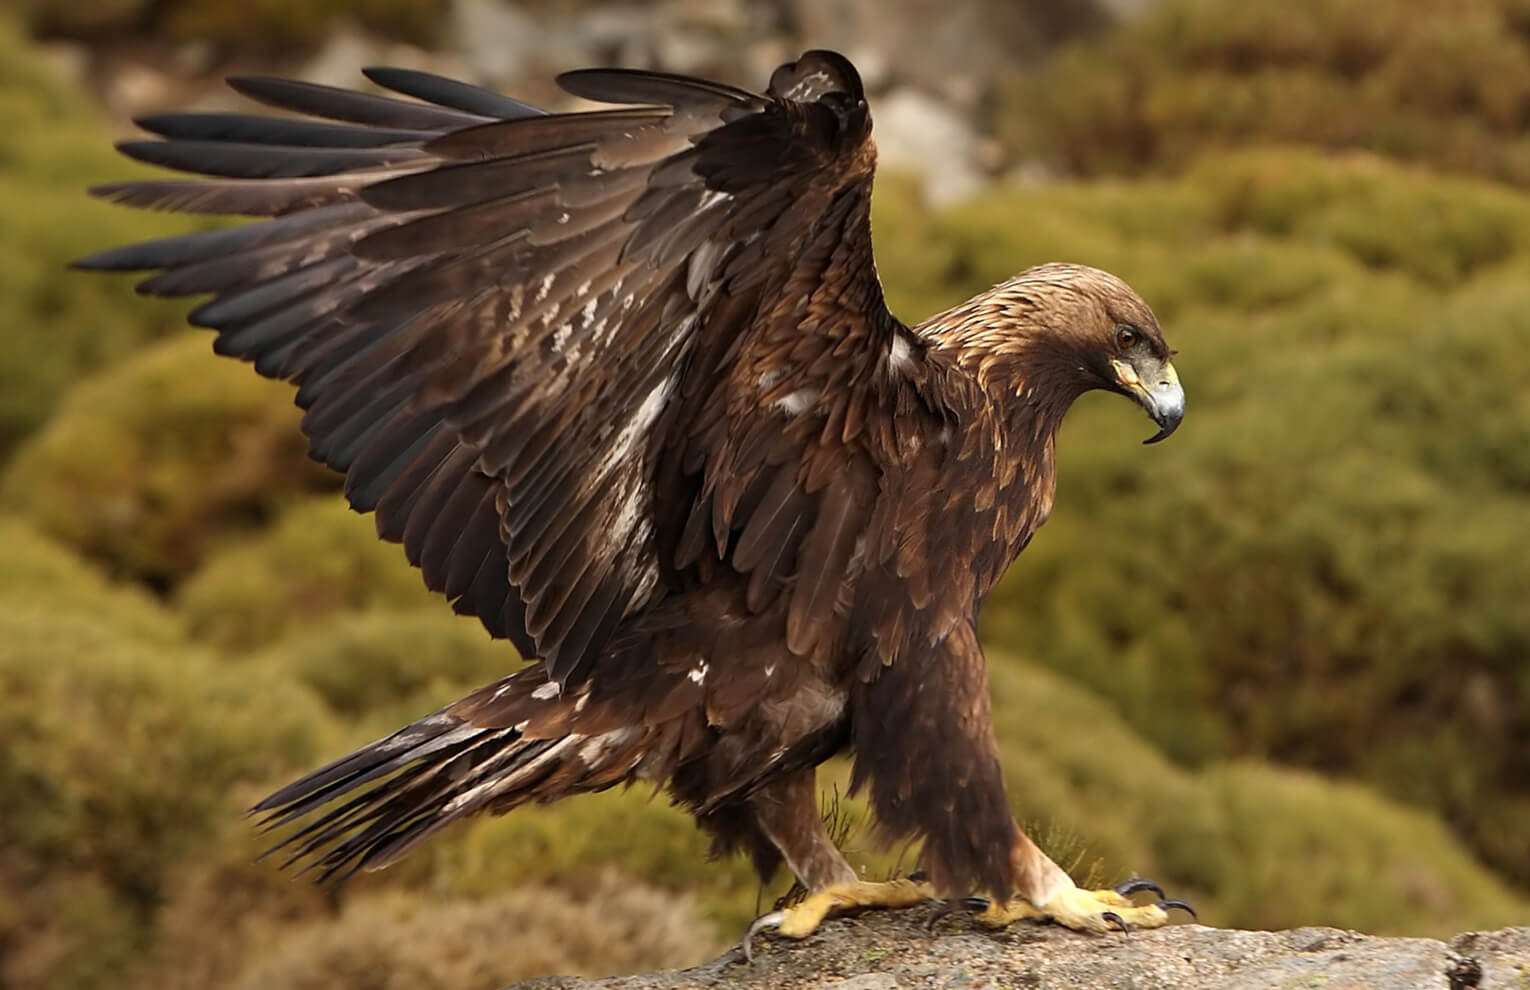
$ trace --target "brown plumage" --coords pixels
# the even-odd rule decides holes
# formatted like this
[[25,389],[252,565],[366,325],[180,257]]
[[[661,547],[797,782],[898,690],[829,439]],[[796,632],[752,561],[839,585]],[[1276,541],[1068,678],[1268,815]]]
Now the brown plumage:
[[1095,387],[1132,395],[1170,432],[1183,404],[1154,315],[1122,281],[1088,267],[1044,265],[910,329],[887,312],[872,260],[868,216],[875,155],[861,82],[841,55],[814,51],[776,70],[764,95],[691,78],[611,69],[564,74],[564,88],[617,109],[551,115],[468,85],[403,70],[369,70],[372,80],[422,103],[259,77],[232,81],[249,98],[323,120],[167,113],[140,122],[162,139],[124,143],[127,155],[209,177],[103,186],[96,194],[139,207],[270,217],[263,222],[107,251],[79,263],[90,269],[157,270],[139,288],[156,295],[213,294],[190,318],[217,331],[214,348],[297,385],[313,455],[346,475],[346,496],[421,568],[425,582],[536,662],[277,792],[258,806],[277,825],[302,822],[284,844],[329,876],[386,864],[452,820],[641,780],[663,782],[724,848],[744,848],[766,874],[783,859],[815,890],[855,877],[824,835],[813,803],[812,768],[848,746],[885,830],[925,837],[924,865],[943,894],[979,890],[1046,903],[1061,875],[1014,826],[998,764],[975,620],[982,601],[1052,508],[1055,431],[1072,400]]

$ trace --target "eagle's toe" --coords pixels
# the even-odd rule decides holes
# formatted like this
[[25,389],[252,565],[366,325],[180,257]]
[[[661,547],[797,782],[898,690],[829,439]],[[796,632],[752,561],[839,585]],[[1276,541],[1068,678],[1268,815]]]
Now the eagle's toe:
[[852,913],[869,909],[891,909],[912,907],[931,899],[934,893],[926,883],[909,878],[882,882],[855,882],[831,886],[811,894],[794,906],[769,912],[753,921],[742,938],[740,947],[746,961],[753,962],[752,940],[759,933],[770,930],[787,937],[801,939],[813,934],[827,917]]
[[1194,910],[1183,900],[1161,899],[1155,903],[1137,905],[1130,898],[1131,894],[1149,890],[1162,898],[1162,890],[1152,881],[1133,879],[1113,889],[1090,890],[1069,886],[1058,891],[1045,903],[1038,906],[1019,898],[1003,903],[994,901],[974,917],[978,922],[990,927],[1003,927],[1017,920],[1048,920],[1073,930],[1100,934],[1161,927],[1169,922],[1169,910],[1179,908],[1196,918]]

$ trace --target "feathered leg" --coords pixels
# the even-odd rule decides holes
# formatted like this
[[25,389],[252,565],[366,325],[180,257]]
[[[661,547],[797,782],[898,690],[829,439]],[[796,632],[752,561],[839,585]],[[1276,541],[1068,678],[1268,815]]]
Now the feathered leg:
[[891,665],[861,687],[855,701],[856,784],[869,783],[873,805],[882,825],[891,835],[923,834],[922,862],[938,895],[957,898],[976,890],[987,895],[980,921],[997,926],[1022,918],[1049,919],[1075,930],[1101,932],[1114,927],[1158,927],[1168,920],[1164,907],[1181,906],[1176,901],[1138,907],[1126,895],[1152,886],[1102,891],[1082,890],[1024,834],[1014,820],[1007,795],[992,722],[985,661],[973,626],[961,624],[942,640],[928,658]]

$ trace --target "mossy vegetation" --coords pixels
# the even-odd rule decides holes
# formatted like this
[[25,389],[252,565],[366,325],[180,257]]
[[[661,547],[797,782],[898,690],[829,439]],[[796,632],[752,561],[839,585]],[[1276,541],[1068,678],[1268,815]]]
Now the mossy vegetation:
[[1364,787],[1252,762],[1224,762],[1194,772],[1170,762],[1093,693],[1006,654],[996,653],[990,666],[1004,764],[1017,814],[1033,816],[1033,832],[1062,844],[1060,862],[1076,861],[1075,876],[1093,867],[1111,884],[1134,873],[1173,878],[1175,892],[1188,895],[1208,924],[1281,929],[1321,923],[1378,932],[1447,935],[1463,927],[1498,927],[1524,912],[1528,902],[1483,865],[1431,815],[1382,798]]
[[324,730],[320,705],[297,684],[276,681],[253,691],[248,680],[186,645],[176,647],[68,602],[46,602],[37,594],[5,592],[0,601],[0,747],[0,888],[5,906],[0,918],[0,972],[9,987],[87,988],[112,980],[149,947],[170,874],[178,865],[203,855],[229,830],[231,788],[302,767],[314,759]]
[[0,153],[0,295],[7,300],[4,347],[0,347],[0,458],[48,417],[63,390],[88,371],[121,361],[146,343],[184,325],[184,307],[134,298],[130,283],[123,280],[81,279],[67,270],[68,263],[108,242],[169,235],[192,229],[186,218],[134,213],[83,198],[84,186],[149,172],[124,161],[112,149],[85,95],[71,90],[28,50],[8,19],[0,14]]
[[260,654],[272,667],[298,680],[317,694],[336,715],[359,720],[383,733],[458,698],[466,691],[498,679],[522,665],[514,650],[502,641],[493,641],[475,618],[458,617],[431,600],[430,607],[398,611],[382,606],[368,606],[365,610],[340,614],[275,644]]
[[[1223,926],[1330,924],[1417,935],[1520,922],[1530,914],[1530,561],[1530,195],[1491,181],[1519,141],[1502,128],[1470,168],[1445,153],[1458,130],[1441,123],[1439,150],[1336,153],[1320,131],[1261,129],[1287,145],[1219,151],[1245,132],[1169,115],[1186,152],[1142,154],[1120,167],[1076,149],[1078,168],[1135,174],[993,191],[969,205],[936,214],[894,175],[878,187],[878,263],[896,312],[915,320],[1037,261],[1070,259],[1116,270],[1153,302],[1176,348],[1192,411],[1172,442],[1143,451],[1148,421],[1116,397],[1086,396],[1063,431],[1057,511],[984,612],[998,732],[1016,813],[1081,880],[1151,875]],[[185,308],[136,302],[120,280],[63,273],[67,258],[114,242],[169,233],[175,221],[92,205],[78,187],[125,175],[80,99],[52,84],[12,36],[0,36],[0,115],[21,138],[0,150],[11,273],[22,308],[0,355],[0,835],[0,983],[28,990],[116,986],[207,990],[407,977],[414,986],[490,986],[543,969],[599,972],[701,960],[787,890],[784,877],[762,891],[742,859],[706,865],[707,843],[684,814],[645,788],[621,789],[448,831],[393,868],[329,892],[280,874],[242,812],[270,788],[516,668],[516,653],[425,591],[417,573],[338,498],[338,482],[307,459],[289,389],[211,355],[206,336],[172,333]],[[1322,4],[1278,27],[1257,6],[1172,0],[1113,41],[1153,107],[1188,75],[1209,86],[1267,71],[1293,100],[1356,64],[1362,81],[1399,57],[1390,39],[1443,46],[1470,29],[1425,40],[1388,5]],[[872,877],[913,865],[911,851],[876,847],[864,802],[844,795],[848,764],[837,759],[820,776],[826,803],[837,802],[852,863]],[[1075,79],[1065,56],[1052,99],[1089,107],[1113,74]],[[1445,122],[1447,110],[1400,78],[1384,105]],[[1481,131],[1507,120],[1494,88],[1456,115]],[[1512,25],[1508,4],[1473,0],[1461,17]],[[1140,39],[1177,28],[1146,63]],[[1104,149],[1129,139],[1109,130],[1081,133]]]
[[33,521],[42,530],[101,562],[112,573],[135,577],[159,588],[169,587],[196,567],[214,545],[268,522],[285,502],[305,491],[337,487],[339,481],[307,458],[289,388],[263,379],[234,362],[212,360],[207,336],[189,333],[171,338],[112,368],[77,384],[45,427],[24,444],[0,475],[0,505]]
[[[440,608],[398,546],[378,540],[373,519],[353,512],[339,494],[315,497],[286,507],[269,527],[220,548],[177,590],[177,605],[189,621],[192,635],[226,650],[247,649],[273,642],[294,629],[318,624],[337,613],[368,608],[395,610],[422,606],[433,612]],[[437,649],[431,659],[445,662],[462,640],[453,638],[452,649]],[[350,703],[364,708],[367,699],[358,696]]]
[[13,604],[27,602],[54,609],[74,611],[89,615],[135,640],[175,647],[185,640],[185,624],[177,614],[168,609],[137,584],[110,581],[100,571],[62,545],[46,537],[21,520],[0,516],[0,545],[6,549],[0,560],[0,598]]
[[306,922],[276,933],[269,948],[252,958],[228,985],[231,990],[329,990],[336,987],[367,987],[387,990],[495,990],[516,981],[546,974],[618,975],[695,963],[696,947],[713,941],[688,896],[649,888],[609,870],[584,888],[550,888],[524,884],[484,900],[439,900],[393,891],[351,901],[337,918],[321,923]]
[[1166,0],[1119,30],[1067,48],[1040,71],[1015,77],[1001,102],[997,129],[1011,152],[1022,158],[1040,157],[1066,172],[1130,174],[1183,167],[1209,149],[1268,142],[1300,142],[1336,149],[1362,148],[1397,158],[1515,183],[1530,184],[1530,14],[1521,0],[1308,0],[1276,5],[1220,0]]

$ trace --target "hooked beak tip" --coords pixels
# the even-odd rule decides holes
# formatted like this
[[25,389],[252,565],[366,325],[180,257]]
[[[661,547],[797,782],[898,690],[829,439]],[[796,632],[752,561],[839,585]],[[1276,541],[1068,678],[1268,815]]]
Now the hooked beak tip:
[[1159,431],[1153,436],[1144,441],[1144,445],[1162,441],[1175,432],[1183,419],[1185,407],[1185,396],[1178,380],[1162,382],[1147,392],[1145,404],[1150,415],[1159,427]]
[[1158,375],[1151,376],[1156,380],[1150,385],[1143,381],[1134,368],[1119,361],[1116,365],[1118,380],[1149,414],[1160,429],[1155,435],[1145,440],[1144,444],[1158,443],[1175,432],[1183,419],[1185,408],[1185,395],[1176,371],[1171,364],[1165,363]]

